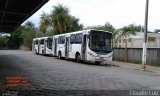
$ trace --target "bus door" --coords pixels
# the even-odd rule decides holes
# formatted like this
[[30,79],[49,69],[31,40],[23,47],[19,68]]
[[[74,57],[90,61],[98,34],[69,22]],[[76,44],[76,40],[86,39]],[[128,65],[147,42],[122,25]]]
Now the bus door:
[[68,58],[69,56],[69,37],[66,37],[65,48],[65,57]]
[[54,41],[54,54],[56,57],[57,53],[57,38],[55,38]]
[[44,54],[46,54],[46,50],[48,39],[45,40],[44,38]]
[[86,60],[86,49],[87,43],[86,45],[87,41],[87,35],[85,35],[87,34],[83,35],[82,46],[82,60]]
[[37,49],[39,55],[40,51],[40,40],[38,40],[38,51]]

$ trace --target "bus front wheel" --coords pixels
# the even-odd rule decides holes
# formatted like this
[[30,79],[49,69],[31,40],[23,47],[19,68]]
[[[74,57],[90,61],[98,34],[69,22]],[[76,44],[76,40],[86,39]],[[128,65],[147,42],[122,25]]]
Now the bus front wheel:
[[100,64],[102,62],[99,61],[95,61],[95,64]]

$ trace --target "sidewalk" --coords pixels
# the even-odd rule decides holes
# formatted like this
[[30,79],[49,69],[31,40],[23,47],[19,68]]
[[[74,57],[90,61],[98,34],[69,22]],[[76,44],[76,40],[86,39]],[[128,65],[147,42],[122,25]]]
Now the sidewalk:
[[[143,70],[144,71],[144,69],[142,69],[142,65],[140,64],[136,64],[123,62],[117,61],[113,61],[113,63],[111,64],[122,67],[127,68],[138,70]],[[156,72],[156,73],[160,73],[160,67],[152,66],[146,65],[146,70],[145,71]]]

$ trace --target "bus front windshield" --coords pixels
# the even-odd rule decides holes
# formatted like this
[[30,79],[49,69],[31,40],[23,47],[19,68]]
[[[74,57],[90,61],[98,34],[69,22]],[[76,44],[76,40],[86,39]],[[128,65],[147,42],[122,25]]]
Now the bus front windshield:
[[112,34],[107,32],[99,31],[91,31],[89,37],[89,48],[93,51],[103,53],[110,53],[112,50],[111,42],[112,38],[111,40],[112,37]]
[[52,38],[48,38],[47,44],[48,42],[47,47],[50,49],[52,49]]

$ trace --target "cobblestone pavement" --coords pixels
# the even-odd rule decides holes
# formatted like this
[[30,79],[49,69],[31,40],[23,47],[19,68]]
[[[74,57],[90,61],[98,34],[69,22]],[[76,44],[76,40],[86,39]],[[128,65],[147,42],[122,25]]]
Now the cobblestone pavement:
[[[1,50],[0,53],[0,88],[3,89],[1,92],[8,89],[9,90],[21,90],[26,94],[25,92],[30,92],[31,90],[34,94],[38,94],[38,96],[64,96],[64,94],[68,96],[74,96],[78,93],[78,96],[93,96],[96,94],[100,94],[104,96],[107,94],[113,95],[123,93],[127,93],[124,91],[112,91],[115,90],[140,90],[159,89],[160,91],[160,74],[156,73],[140,71],[141,70],[136,70],[128,69],[120,67],[112,66],[108,66],[94,65],[87,63],[77,63],[73,61],[69,60],[61,60],[56,58],[56,57],[36,55],[33,53],[28,51],[12,50]],[[19,76],[25,76],[30,79],[29,80],[30,86],[28,87],[21,87],[23,86],[15,87],[6,87],[6,78],[10,76],[10,77]],[[113,90],[111,91],[104,91],[106,90]],[[126,96],[130,93],[128,92],[126,95]]]

